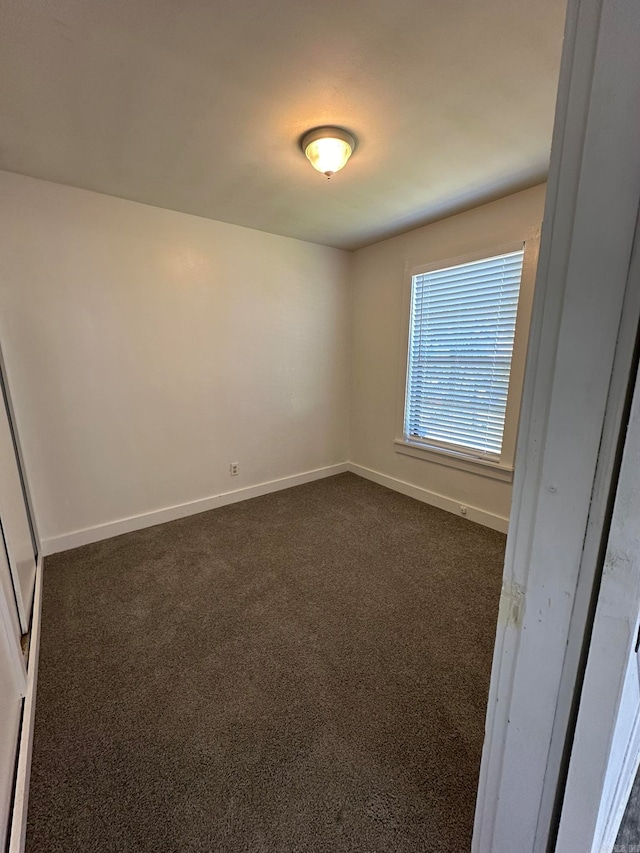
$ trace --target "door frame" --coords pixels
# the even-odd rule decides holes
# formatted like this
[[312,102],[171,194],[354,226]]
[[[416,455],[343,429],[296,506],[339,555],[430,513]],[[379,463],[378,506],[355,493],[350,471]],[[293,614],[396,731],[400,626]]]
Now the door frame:
[[522,407],[510,525],[491,681],[472,850],[476,853],[510,853],[514,849],[541,853],[554,847],[567,758],[591,615],[591,600],[605,534],[617,441],[614,412],[620,409],[616,371],[628,381],[632,356],[620,354],[619,343],[640,194],[640,6],[636,0],[569,0]]
[[[640,467],[640,372],[636,372],[635,387],[630,415],[623,431],[624,447],[617,483],[615,499],[594,618],[562,806],[556,850],[570,853],[576,849],[595,852],[613,848],[622,815],[640,759],[640,690],[636,643],[640,618],[640,490],[638,486]],[[612,748],[620,719],[622,719],[625,748],[613,788],[607,785]],[[629,277],[640,281],[640,259],[636,253]]]

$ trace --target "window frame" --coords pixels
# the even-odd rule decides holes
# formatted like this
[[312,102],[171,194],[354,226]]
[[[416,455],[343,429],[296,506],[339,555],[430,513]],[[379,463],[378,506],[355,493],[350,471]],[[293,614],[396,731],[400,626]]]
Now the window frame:
[[[401,351],[394,449],[399,454],[465,471],[505,482],[512,483],[521,399],[538,254],[539,240],[539,229],[519,240],[499,245],[492,243],[476,251],[456,257],[449,256],[418,264],[407,261],[404,270]],[[524,247],[524,252],[506,409],[501,453],[499,459],[482,458],[473,452],[433,443],[411,441],[405,434],[405,413],[408,378],[412,290],[414,276],[520,250]]]

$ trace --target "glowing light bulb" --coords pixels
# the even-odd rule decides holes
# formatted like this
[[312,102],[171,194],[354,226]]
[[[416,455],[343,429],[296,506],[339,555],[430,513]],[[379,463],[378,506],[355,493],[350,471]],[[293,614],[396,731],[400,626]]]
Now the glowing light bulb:
[[329,178],[344,167],[352,154],[355,147],[355,141],[352,135],[338,128],[326,127],[310,131],[301,142],[305,154],[314,168]]

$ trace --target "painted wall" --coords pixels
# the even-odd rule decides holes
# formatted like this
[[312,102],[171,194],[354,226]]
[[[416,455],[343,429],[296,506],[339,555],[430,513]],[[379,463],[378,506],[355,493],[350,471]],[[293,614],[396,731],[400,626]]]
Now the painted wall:
[[[429,263],[499,246],[526,237],[540,225],[545,187],[538,187],[350,254],[295,240],[0,172],[0,335],[39,531],[48,551],[74,533],[351,460],[359,471],[406,484],[418,495],[443,506],[465,504],[480,521],[504,520],[508,516],[511,485],[395,452],[403,353],[405,264]],[[239,477],[229,477],[229,462],[240,462]]]
[[[353,270],[352,361],[350,460],[366,473],[393,479],[413,487],[405,491],[425,497],[440,506],[464,504],[470,508],[469,516],[506,528],[511,498],[511,485],[479,475],[399,454],[394,449],[394,439],[399,438],[398,415],[403,393],[401,366],[406,356],[402,342],[404,326],[408,323],[408,314],[403,308],[405,266],[412,267],[493,249],[528,237],[541,225],[546,187],[542,185],[355,252]],[[514,392],[520,395],[521,388],[513,388]],[[530,300],[531,292],[522,295]]]
[[[6,173],[0,173],[0,335],[40,536],[49,541],[76,531],[345,461],[348,453],[349,299],[348,277],[351,257],[345,252]],[[229,462],[240,462],[239,477],[229,476]]]

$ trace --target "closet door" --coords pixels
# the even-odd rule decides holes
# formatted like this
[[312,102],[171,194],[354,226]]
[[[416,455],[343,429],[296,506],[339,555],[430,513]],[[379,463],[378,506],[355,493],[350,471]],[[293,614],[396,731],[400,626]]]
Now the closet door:
[[[14,441],[9,418],[6,398],[3,386],[0,398],[0,521],[13,581],[17,606],[22,632],[28,632],[35,582],[36,556],[30,523]],[[4,385],[0,377],[0,385]],[[0,548],[4,546],[0,540]]]
[[0,849],[4,850],[8,834],[11,803],[16,765],[22,706],[26,687],[26,675],[20,647],[20,638],[16,631],[17,621],[9,568],[3,546],[0,541],[0,624]]
[[0,640],[0,846],[3,850],[7,837],[16,760],[22,700],[16,689],[14,680],[15,675],[9,656],[9,649],[3,636]]

